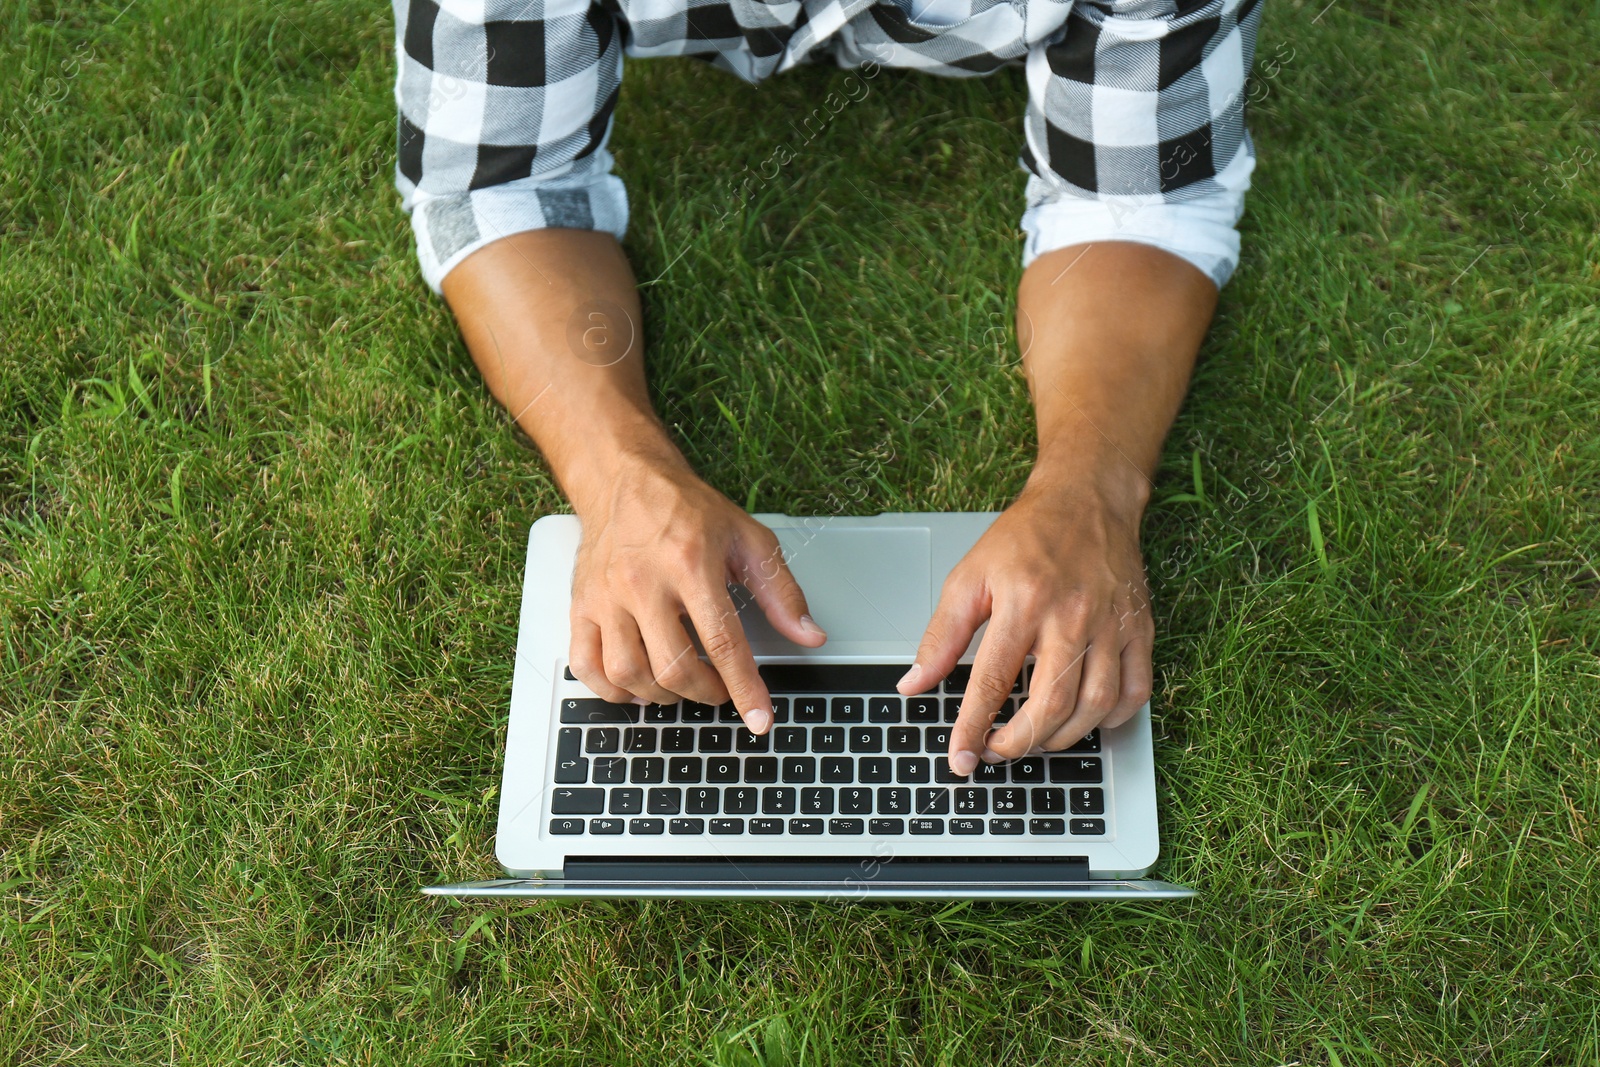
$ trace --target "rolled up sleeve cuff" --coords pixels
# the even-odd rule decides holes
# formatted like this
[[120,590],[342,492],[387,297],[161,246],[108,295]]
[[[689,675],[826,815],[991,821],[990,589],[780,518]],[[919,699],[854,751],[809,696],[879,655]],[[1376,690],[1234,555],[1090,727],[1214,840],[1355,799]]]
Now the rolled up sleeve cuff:
[[1067,193],[1030,174],[1025,190],[1026,206],[1019,225],[1026,237],[1021,261],[1025,270],[1037,256],[1063,247],[1103,241],[1130,241],[1157,246],[1190,262],[1210,278],[1220,291],[1238,267],[1241,240],[1236,226],[1241,217],[1254,157],[1246,155],[1229,167],[1218,188],[1188,200],[1168,202],[1158,195],[1147,197],[1127,196],[1093,199]]
[[630,214],[624,182],[616,174],[591,172],[550,178],[536,177],[523,178],[464,193],[432,195],[423,192],[398,173],[396,182],[403,196],[403,207],[409,212],[421,271],[430,290],[442,296],[442,280],[455,266],[482,246],[515,233],[548,228],[567,228],[611,232],[619,241],[624,238]]

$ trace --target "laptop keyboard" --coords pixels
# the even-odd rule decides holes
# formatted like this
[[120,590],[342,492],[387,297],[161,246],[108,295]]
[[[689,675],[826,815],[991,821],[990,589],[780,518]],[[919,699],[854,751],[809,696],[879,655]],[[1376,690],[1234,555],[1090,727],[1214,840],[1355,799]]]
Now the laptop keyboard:
[[[950,736],[971,667],[957,666],[937,692],[903,698],[894,688],[906,665],[760,665],[773,700],[774,726],[763,736],[746,730],[732,704],[617,704],[594,698],[561,699],[549,831],[559,835],[1034,836],[1104,836],[1108,822],[1104,761],[1098,729],[1066,750],[978,767],[969,778],[952,774],[947,757]],[[1008,721],[1026,696],[1025,677],[1019,677],[996,722]]]

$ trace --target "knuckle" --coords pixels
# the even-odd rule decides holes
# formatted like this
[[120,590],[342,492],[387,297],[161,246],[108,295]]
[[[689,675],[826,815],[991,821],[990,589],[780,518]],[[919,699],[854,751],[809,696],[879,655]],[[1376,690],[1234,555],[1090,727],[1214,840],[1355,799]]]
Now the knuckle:
[[1116,706],[1119,693],[1115,688],[1101,683],[1092,683],[1084,686],[1078,701],[1078,707],[1087,714],[1102,717]]
[[713,662],[723,662],[735,655],[739,647],[739,642],[729,628],[718,626],[701,635],[703,647]]
[[684,654],[664,664],[657,665],[654,672],[657,683],[665,688],[675,691],[680,691],[679,687],[690,683],[693,677],[693,668],[689,661],[693,658]]
[[1010,694],[1012,679],[1000,677],[993,673],[985,673],[972,677],[968,690],[985,706],[996,706]]
[[1149,682],[1140,681],[1129,685],[1123,692],[1123,702],[1130,708],[1129,715],[1149,701],[1153,694],[1153,685]]

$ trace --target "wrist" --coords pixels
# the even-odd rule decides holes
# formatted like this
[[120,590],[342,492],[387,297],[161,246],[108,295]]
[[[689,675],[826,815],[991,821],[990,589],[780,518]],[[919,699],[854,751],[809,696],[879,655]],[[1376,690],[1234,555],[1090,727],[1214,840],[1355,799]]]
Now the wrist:
[[693,470],[658,421],[651,418],[635,423],[597,428],[578,441],[557,473],[557,479],[579,517],[601,517],[610,510],[620,488],[660,478],[675,480],[694,476]]
[[1088,509],[1119,521],[1136,531],[1150,499],[1152,487],[1148,478],[1130,459],[1114,451],[1093,453],[1042,454],[1029,476],[1022,495],[1043,502],[1070,506],[1077,510]]

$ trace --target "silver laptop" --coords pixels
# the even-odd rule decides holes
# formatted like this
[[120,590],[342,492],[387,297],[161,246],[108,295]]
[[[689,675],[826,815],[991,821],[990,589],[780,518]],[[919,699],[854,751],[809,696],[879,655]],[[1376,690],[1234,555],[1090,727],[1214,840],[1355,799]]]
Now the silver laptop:
[[[580,527],[574,515],[541,517],[530,532],[496,839],[496,856],[507,877],[425,888],[429,894],[461,896],[810,898],[817,899],[1015,899],[1174,898],[1194,895],[1189,888],[1146,878],[1160,851],[1149,704],[1120,728],[1096,730],[1069,749],[980,767],[969,779],[951,775],[945,753],[981,629],[950,678],[922,696],[902,697],[894,684],[909,667],[944,579],[999,513],[886,513],[870,517],[754,516],[772,529],[828,640],[819,650],[799,647],[774,632],[744,589],[733,587],[740,618],[774,702],[775,723],[765,736],[748,732],[730,704],[634,705],[602,701],[568,671],[570,586]],[[1001,718],[1014,712],[1028,692],[1029,661]]]

